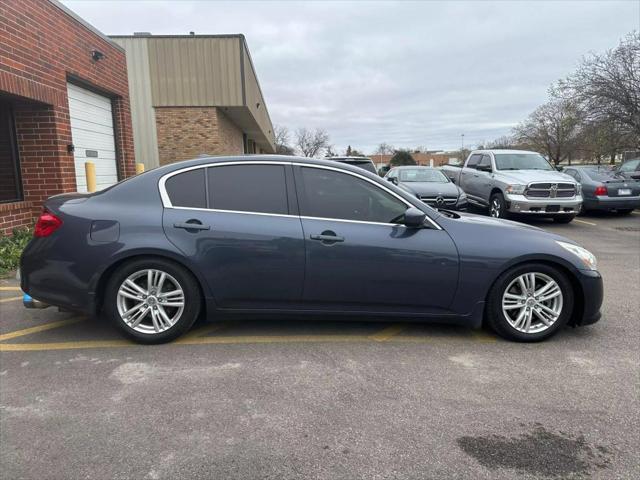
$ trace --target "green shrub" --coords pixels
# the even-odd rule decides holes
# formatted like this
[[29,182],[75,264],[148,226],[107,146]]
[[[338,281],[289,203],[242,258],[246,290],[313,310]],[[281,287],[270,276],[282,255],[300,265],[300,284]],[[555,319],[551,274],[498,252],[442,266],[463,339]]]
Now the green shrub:
[[408,151],[404,150],[397,150],[393,156],[390,161],[390,166],[396,166],[417,165],[412,155]]
[[17,269],[21,253],[29,241],[32,237],[32,230],[28,228],[13,229],[13,236],[7,236],[0,234],[0,275],[4,275],[10,271]]

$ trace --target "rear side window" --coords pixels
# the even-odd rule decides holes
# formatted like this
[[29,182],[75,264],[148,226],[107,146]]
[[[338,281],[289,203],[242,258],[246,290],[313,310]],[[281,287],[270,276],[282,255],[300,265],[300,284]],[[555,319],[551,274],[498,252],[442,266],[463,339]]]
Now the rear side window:
[[278,214],[288,214],[286,183],[284,165],[250,165],[236,165],[213,167],[208,167],[208,184],[209,208],[223,210]]
[[205,177],[205,172],[203,168],[199,168],[178,174],[168,178],[165,183],[165,188],[173,206],[178,207],[206,208]]
[[405,204],[380,188],[366,181],[351,175],[324,169],[303,167],[301,171],[304,185],[304,203],[302,211],[303,216],[384,223],[394,223],[399,221],[407,208]]

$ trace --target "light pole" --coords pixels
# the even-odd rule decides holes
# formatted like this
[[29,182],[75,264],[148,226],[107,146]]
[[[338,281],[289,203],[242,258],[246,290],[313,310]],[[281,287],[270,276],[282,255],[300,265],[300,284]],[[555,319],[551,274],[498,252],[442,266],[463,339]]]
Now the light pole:
[[462,133],[461,136],[461,149],[463,152],[464,148],[464,133]]

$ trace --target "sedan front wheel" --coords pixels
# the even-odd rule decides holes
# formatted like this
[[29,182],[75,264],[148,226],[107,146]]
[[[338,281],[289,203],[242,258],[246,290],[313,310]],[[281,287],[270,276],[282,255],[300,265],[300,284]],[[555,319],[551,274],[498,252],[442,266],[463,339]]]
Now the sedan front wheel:
[[573,290],[565,274],[553,267],[545,264],[526,264],[509,270],[500,276],[489,293],[487,308],[487,323],[497,333],[506,338],[518,341],[540,341],[553,335],[569,320],[573,307]]

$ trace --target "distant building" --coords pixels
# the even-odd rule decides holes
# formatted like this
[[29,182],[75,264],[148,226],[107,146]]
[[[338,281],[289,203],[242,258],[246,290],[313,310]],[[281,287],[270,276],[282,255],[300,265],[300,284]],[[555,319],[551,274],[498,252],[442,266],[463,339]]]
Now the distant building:
[[137,161],[149,168],[206,154],[212,155],[254,153],[272,153],[276,150],[273,128],[245,39],[243,35],[152,35],[148,33],[139,33],[132,36],[114,36],[110,38],[126,50],[130,92],[134,142]]
[[[450,163],[450,161],[457,160],[456,154],[451,152],[425,152],[411,153],[412,156],[418,165],[427,166],[433,166],[435,167],[445,165]],[[378,167],[384,165],[388,165],[393,155],[389,154],[382,155],[374,154],[369,156]]]

